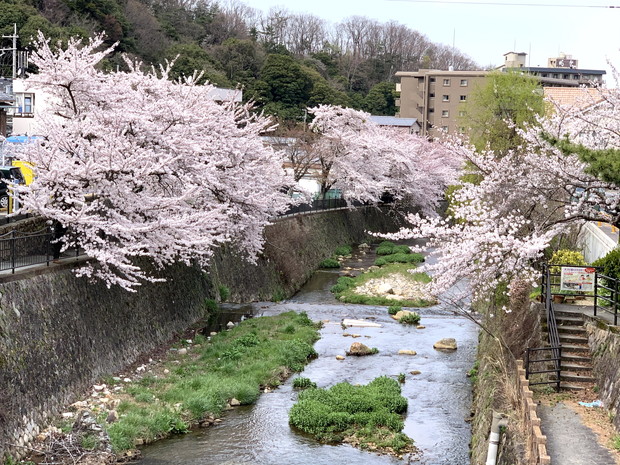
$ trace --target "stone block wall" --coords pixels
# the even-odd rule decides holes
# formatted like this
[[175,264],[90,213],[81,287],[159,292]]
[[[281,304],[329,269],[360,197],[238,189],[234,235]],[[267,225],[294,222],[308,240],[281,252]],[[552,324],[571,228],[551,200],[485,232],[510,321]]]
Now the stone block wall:
[[[275,294],[286,297],[302,286],[321,260],[329,256],[337,246],[364,241],[368,231],[393,232],[398,226],[397,218],[375,209],[342,210],[282,219],[267,228],[264,252],[255,264],[247,263],[230,248],[218,251],[208,272],[182,265],[171,266],[160,272],[166,282],[144,285],[134,293],[75,276],[70,266],[46,268],[27,274],[21,279],[0,281],[0,458],[7,453],[18,457],[22,446],[38,433],[38,425],[82,394],[102,375],[112,373],[137,360],[140,355],[164,343],[205,315],[205,298],[217,298],[219,285],[229,287],[232,301],[246,301],[271,298]],[[40,227],[36,221],[29,220],[20,225],[27,230]]]

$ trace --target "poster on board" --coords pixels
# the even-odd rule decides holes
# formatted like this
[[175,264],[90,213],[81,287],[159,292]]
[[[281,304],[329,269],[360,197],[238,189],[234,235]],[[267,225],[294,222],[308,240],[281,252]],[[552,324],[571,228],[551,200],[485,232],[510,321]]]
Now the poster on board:
[[589,267],[562,267],[561,272],[561,277],[560,290],[565,291],[594,291],[595,268]]

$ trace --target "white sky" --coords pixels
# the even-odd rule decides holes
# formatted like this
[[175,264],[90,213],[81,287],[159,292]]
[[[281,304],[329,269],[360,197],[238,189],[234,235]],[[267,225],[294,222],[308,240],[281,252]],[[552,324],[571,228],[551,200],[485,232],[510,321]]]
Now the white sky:
[[[244,0],[247,5],[267,12],[272,6],[281,6],[295,13],[310,13],[333,23],[354,15],[364,16],[383,22],[394,20],[426,35],[431,41],[452,46],[454,36],[457,49],[473,58],[480,66],[499,65],[503,62],[503,54],[510,51],[527,52],[530,66],[547,66],[547,59],[563,52],[579,60],[579,69],[607,69],[606,84],[611,87],[615,85],[606,61],[608,57],[615,66],[620,67],[620,0],[446,0],[442,1],[428,0],[421,2],[403,0]],[[615,6],[618,8],[596,8],[595,6]],[[572,7],[567,5],[588,5],[588,7]],[[487,5],[474,3],[493,2]]]

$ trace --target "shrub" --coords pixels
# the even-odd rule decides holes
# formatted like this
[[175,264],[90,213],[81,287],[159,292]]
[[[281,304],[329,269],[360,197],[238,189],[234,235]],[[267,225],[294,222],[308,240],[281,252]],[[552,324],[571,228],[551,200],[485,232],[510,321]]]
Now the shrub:
[[312,382],[309,378],[302,377],[298,377],[293,380],[293,388],[297,389],[301,389],[316,388],[316,383]]
[[397,245],[389,241],[383,241],[378,247],[375,254],[380,255],[405,254],[410,254],[411,250],[408,246],[404,245]]
[[[550,265],[564,265],[585,266],[586,262],[584,258],[582,253],[578,251],[566,249],[560,249],[554,252],[549,262]],[[560,273],[560,267],[551,267],[550,270],[551,273]]]
[[397,305],[393,305],[388,307],[388,312],[390,315],[394,315],[403,309],[402,308],[402,307]]
[[340,264],[337,259],[332,258],[328,258],[319,263],[319,267],[324,268],[340,268]]
[[592,265],[598,268],[598,272],[606,276],[617,279],[620,279],[620,249],[614,249],[608,253],[608,254],[592,263]]
[[418,325],[420,321],[420,315],[416,312],[412,312],[404,315],[400,318],[399,322],[402,324]]
[[348,245],[344,246],[341,246],[336,249],[334,253],[334,255],[342,256],[346,256],[351,254],[352,252],[352,247]]
[[399,373],[397,377],[398,382],[402,384],[405,383],[406,377],[405,373]]
[[218,306],[217,302],[213,299],[205,299],[204,303],[204,307],[207,313],[210,314],[214,314],[218,312]]

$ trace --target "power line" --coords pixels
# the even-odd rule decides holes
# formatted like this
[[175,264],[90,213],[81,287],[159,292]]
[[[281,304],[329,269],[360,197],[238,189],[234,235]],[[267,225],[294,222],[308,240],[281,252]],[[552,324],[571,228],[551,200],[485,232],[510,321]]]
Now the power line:
[[463,5],[478,5],[501,6],[523,6],[546,7],[577,8],[593,8],[616,9],[620,9],[620,5],[598,5],[576,4],[552,4],[530,3],[506,3],[494,1],[489,2],[481,1],[475,1],[459,0],[455,1],[443,0],[386,0],[389,1],[394,1],[418,3],[450,4]]

